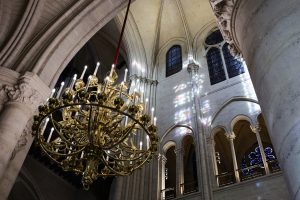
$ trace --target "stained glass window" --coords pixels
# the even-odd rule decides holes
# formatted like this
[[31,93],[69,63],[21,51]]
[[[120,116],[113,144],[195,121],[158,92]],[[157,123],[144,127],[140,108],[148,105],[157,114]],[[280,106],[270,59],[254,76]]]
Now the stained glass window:
[[208,45],[212,45],[217,44],[223,41],[223,38],[221,32],[218,30],[217,30],[213,32],[206,38],[205,43]]
[[168,51],[166,57],[166,77],[170,76],[180,71],[181,71],[182,67],[182,56],[181,49],[180,45],[173,45]]
[[208,66],[210,79],[211,85],[213,85],[222,81],[226,80],[225,72],[224,71],[223,64],[220,52],[221,51],[217,48],[211,48],[207,53],[206,58],[207,56],[207,60]]
[[[260,151],[259,147],[257,146],[254,151],[252,151],[247,155],[245,155],[243,159],[240,167],[241,169],[242,175],[251,175],[255,173],[257,173],[255,167],[263,168],[263,162]],[[269,163],[271,163],[276,160],[273,149],[270,147],[266,147],[264,150],[265,155],[266,157],[266,161]],[[275,161],[275,165],[278,165],[277,161],[276,163]],[[278,169],[278,166],[277,167]]]
[[221,82],[227,79],[227,78],[231,78],[239,75],[244,73],[245,71],[243,64],[239,59],[232,56],[229,51],[228,46],[229,44],[225,42],[220,31],[218,30],[217,30],[213,32],[206,38],[205,43],[205,48],[207,51],[207,55],[206,53],[209,74],[210,78],[211,85]]
[[230,53],[229,49],[228,48],[228,43],[225,43],[222,49],[224,57],[226,63],[227,71],[229,78],[231,78],[241,74],[245,72],[242,62],[238,59],[233,57]]

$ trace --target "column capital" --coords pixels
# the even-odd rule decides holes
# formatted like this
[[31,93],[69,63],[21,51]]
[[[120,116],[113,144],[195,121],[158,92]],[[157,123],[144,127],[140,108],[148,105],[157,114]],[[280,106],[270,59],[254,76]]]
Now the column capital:
[[158,160],[163,161],[161,162],[166,163],[167,161],[167,160],[166,156],[162,154],[158,154]]
[[199,65],[198,65],[193,62],[191,63],[189,63],[187,69],[188,72],[190,73],[197,72],[199,69]]
[[259,133],[261,130],[261,128],[259,124],[258,123],[253,125],[251,123],[250,127],[253,133]]
[[232,32],[231,21],[234,8],[234,4],[235,5],[237,1],[231,0],[209,0],[215,16],[216,16],[218,25],[221,32],[225,41],[229,43],[228,47],[230,52],[233,56],[238,56],[241,52],[237,44],[234,40]]
[[23,104],[27,106],[32,109],[32,111],[36,110],[38,106],[44,102],[49,95],[50,93],[50,88],[43,83],[43,82],[38,76],[33,73],[29,72],[27,72],[24,76],[20,77],[18,81],[15,85],[5,85],[3,88],[8,98],[8,102],[15,102]]
[[237,137],[236,136],[234,132],[230,132],[225,134],[228,140],[233,140]]

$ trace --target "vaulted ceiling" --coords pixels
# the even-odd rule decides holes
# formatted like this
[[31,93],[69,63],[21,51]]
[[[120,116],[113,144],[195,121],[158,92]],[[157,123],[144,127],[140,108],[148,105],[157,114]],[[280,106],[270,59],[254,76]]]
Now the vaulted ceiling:
[[135,29],[136,34],[142,45],[139,49],[145,51],[141,54],[144,54],[146,61],[146,65],[151,68],[155,65],[155,60],[161,48],[167,45],[172,40],[183,40],[187,45],[186,51],[190,54],[194,55],[195,47],[192,46],[200,31],[208,24],[216,23],[208,0],[137,0],[131,4],[130,23],[135,25],[128,26],[127,30],[131,28]]

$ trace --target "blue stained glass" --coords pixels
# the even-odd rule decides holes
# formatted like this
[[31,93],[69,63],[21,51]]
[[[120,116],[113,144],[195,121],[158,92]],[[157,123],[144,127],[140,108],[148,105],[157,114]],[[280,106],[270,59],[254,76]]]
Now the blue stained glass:
[[227,42],[223,47],[222,49],[226,65],[227,69],[227,71],[229,78],[231,78],[244,73],[245,71],[242,62],[235,58],[231,55],[229,50],[228,47],[229,44]]
[[223,41],[223,38],[221,32],[218,30],[217,30],[213,32],[206,38],[205,43],[208,45],[212,45],[217,44]]
[[166,77],[170,76],[180,71],[181,71],[182,67],[182,60],[181,47],[179,45],[175,45],[171,47],[167,53],[166,57]]
[[[249,166],[256,166],[263,167],[263,161],[261,156],[259,147],[256,147],[254,151],[255,152],[250,152],[248,155],[248,159],[243,158],[241,165],[241,170],[244,175],[249,175],[254,173],[255,172],[253,168],[249,168]],[[270,147],[266,147],[264,150],[267,162],[269,162],[275,160],[276,158],[273,153],[273,149]],[[248,164],[246,160],[249,160],[249,162]]]
[[207,56],[207,60],[209,73],[211,85],[213,85],[220,82],[225,80],[226,78],[223,66],[222,58],[221,57],[220,50],[217,48],[211,48],[207,53],[206,58]]

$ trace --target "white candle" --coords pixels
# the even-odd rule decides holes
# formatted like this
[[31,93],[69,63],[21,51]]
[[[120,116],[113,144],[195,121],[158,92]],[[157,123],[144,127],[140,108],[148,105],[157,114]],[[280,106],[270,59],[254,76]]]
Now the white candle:
[[49,121],[49,118],[46,118],[45,123],[42,130],[41,135],[43,135]]
[[143,103],[144,90],[142,88],[140,95],[141,93],[141,98],[140,102]]
[[52,89],[51,93],[49,98],[52,98],[56,90],[54,89]]
[[109,161],[109,156],[107,155],[111,152],[109,150],[107,153],[106,161]]
[[80,158],[82,159],[84,155],[84,151],[82,151]]
[[140,79],[137,79],[136,88],[138,91],[140,87]]
[[98,69],[100,65],[100,62],[97,62],[97,64],[95,70],[93,74],[94,75],[96,76]]
[[47,140],[47,143],[49,143],[53,133],[54,129],[53,127],[52,127]]
[[111,78],[115,67],[114,63],[111,68],[110,75]]
[[147,112],[147,108],[149,99],[147,97],[145,100],[145,114]]
[[127,126],[128,120],[128,116],[126,116],[125,119],[125,126]]
[[61,93],[64,86],[64,82],[62,82],[58,92],[56,96],[56,98],[59,98]]
[[152,107],[151,110],[151,121],[153,124],[154,116],[154,107]]
[[140,150],[142,150],[142,148],[143,142],[141,140],[140,145]]
[[[69,154],[70,154],[72,149],[72,147],[71,145],[68,153]],[[72,143],[73,145],[73,142]]]
[[77,78],[77,74],[74,74],[72,81],[70,85],[70,88],[73,89],[75,83]]
[[137,93],[137,88],[134,88],[134,103],[138,103],[138,96],[136,95]]
[[125,72],[123,83],[124,81],[124,84],[127,80],[127,76],[128,70],[126,67]]
[[87,69],[87,64],[86,66],[85,64],[84,69],[80,77],[80,79],[83,79],[85,73]]
[[154,126],[156,126],[157,118],[158,117],[154,117]]
[[149,136],[147,134],[146,139],[147,145],[147,149],[149,149]]

